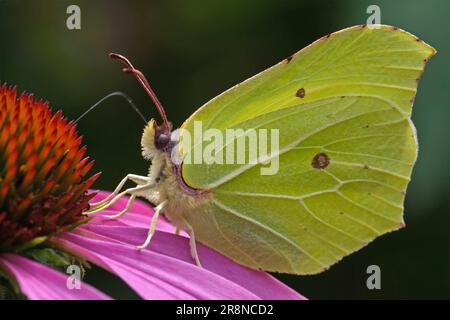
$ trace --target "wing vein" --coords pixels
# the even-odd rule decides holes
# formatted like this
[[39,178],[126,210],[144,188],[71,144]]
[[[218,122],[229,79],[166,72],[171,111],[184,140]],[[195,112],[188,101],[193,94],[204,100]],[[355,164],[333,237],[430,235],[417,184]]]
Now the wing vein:
[[329,128],[347,121],[369,114],[378,112],[381,110],[377,110],[373,111],[370,111],[350,117],[337,121],[331,123],[321,127],[311,132],[300,137],[280,150],[280,151],[270,155],[271,156],[264,156],[257,159],[256,163],[250,163],[242,166],[232,171],[221,178],[211,183],[204,187],[206,189],[213,189],[229,181],[238,176],[247,170],[263,162],[272,160],[275,157],[277,157],[291,150],[309,138],[322,131]]
[[[409,181],[410,179],[409,177],[398,174],[389,170],[379,168],[372,166],[366,169],[368,170],[372,170],[387,174],[404,180]],[[355,167],[359,167],[364,168],[365,166],[365,164],[360,163],[356,163],[341,161],[333,161],[334,166],[335,165],[350,166]]]
[[321,262],[314,256],[299,245],[294,242],[290,239],[281,234],[275,230],[251,218],[240,213],[233,209],[228,207],[219,201],[215,199],[211,200],[220,208],[229,213],[237,217],[247,221],[258,227],[271,233],[285,242],[289,244],[308,257],[313,261],[325,269],[326,265]]

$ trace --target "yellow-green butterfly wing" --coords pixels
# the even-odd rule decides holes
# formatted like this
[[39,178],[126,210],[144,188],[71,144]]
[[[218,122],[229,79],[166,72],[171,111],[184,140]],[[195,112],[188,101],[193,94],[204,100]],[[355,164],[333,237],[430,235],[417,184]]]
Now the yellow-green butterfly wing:
[[[434,49],[410,34],[394,27],[384,26],[374,29],[358,26],[343,30],[322,38],[289,58],[223,93],[203,106],[184,123],[183,128],[194,135],[194,121],[201,121],[204,130],[212,128],[225,132],[229,128],[279,130],[279,169],[275,175],[261,175],[262,159],[252,164],[182,164],[182,176],[186,184],[192,188],[210,191],[211,195],[207,203],[190,213],[187,217],[195,232],[197,239],[244,265],[265,270],[299,274],[318,273],[383,233],[397,229],[403,225],[403,204],[406,190],[417,154],[415,131],[410,116],[418,81],[429,58],[435,53]],[[193,153],[193,147],[179,149],[183,157]]]

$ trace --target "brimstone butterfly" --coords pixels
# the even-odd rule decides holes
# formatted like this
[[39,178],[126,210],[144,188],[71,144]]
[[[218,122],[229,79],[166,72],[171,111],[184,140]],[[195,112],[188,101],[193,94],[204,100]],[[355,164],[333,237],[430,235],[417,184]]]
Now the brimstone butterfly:
[[[137,196],[145,197],[156,206],[148,237],[141,248],[148,246],[161,211],[178,228],[190,233],[192,256],[200,266],[195,240],[215,249],[238,263],[256,269],[295,274],[312,274],[320,272],[349,254],[361,248],[378,236],[403,226],[403,204],[406,190],[417,155],[416,133],[410,117],[418,83],[425,66],[435,50],[411,34],[394,27],[379,25],[374,28],[355,26],[326,36],[272,67],[228,90],[204,105],[185,121],[179,134],[179,143],[161,105],[143,75],[123,56],[111,54],[126,65],[125,71],[135,75],[155,102],[163,119],[163,124],[159,126],[153,118],[145,128],[142,139],[143,156],[153,162],[148,176],[127,175],[111,196],[96,204],[90,212],[101,211],[126,193],[130,195],[129,203],[119,216],[128,210]],[[267,144],[277,142],[276,148],[262,156],[257,155],[251,161],[229,162],[223,159],[226,155],[218,153],[237,142],[238,137],[211,151],[217,162],[184,161],[194,155],[197,142],[192,142],[196,124],[202,124],[203,130],[214,129],[211,142],[229,129],[240,129],[241,136],[253,130],[278,130],[277,141],[271,136]],[[263,167],[276,157],[278,161],[276,174],[262,174]],[[128,179],[136,183],[136,187],[119,192]]]

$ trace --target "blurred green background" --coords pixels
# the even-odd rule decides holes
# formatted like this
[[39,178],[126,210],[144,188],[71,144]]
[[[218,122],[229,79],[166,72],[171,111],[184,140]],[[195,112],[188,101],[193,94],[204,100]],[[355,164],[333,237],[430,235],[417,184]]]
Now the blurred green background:
[[[410,1],[284,1],[266,0],[244,1],[240,0],[226,1],[48,1],[0,0],[0,79],[50,101],[53,109],[61,109],[68,118],[75,118],[106,94],[118,90],[126,92],[148,117],[157,115],[154,107],[135,79],[120,72],[120,66],[106,57],[108,52],[118,52],[126,55],[146,74],[166,109],[170,119],[178,126],[202,104],[231,86],[265,69],[324,35],[352,25],[365,23],[368,17],[366,10],[371,3],[381,7],[381,23],[397,26],[414,34],[436,48],[438,52],[429,64],[420,84],[412,118],[417,128],[420,147],[419,157],[407,195],[405,218],[408,228],[381,237],[362,250],[346,258],[326,272],[313,276],[279,276],[283,281],[309,298],[450,298],[450,220],[449,163],[450,151],[449,28],[450,0]],[[104,173],[95,187],[111,190],[126,173],[145,174],[149,164],[140,156],[140,138],[144,124],[122,99],[116,96],[81,121],[79,129],[96,163],[95,169]],[[117,298],[137,298],[129,288],[104,271],[94,269],[86,279]],[[75,3],[81,7],[81,30],[67,30],[66,25],[66,7]],[[366,268],[373,263],[381,267],[381,290],[368,290],[366,286]]]

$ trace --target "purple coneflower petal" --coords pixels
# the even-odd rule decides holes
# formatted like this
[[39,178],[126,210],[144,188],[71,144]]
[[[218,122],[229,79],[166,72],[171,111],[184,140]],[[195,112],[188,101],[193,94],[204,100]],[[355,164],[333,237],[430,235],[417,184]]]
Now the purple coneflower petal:
[[226,258],[205,247],[201,246],[199,251],[204,267],[200,268],[193,264],[189,252],[189,244],[186,238],[163,232],[156,232],[149,249],[139,251],[134,245],[116,242],[124,239],[134,243],[145,237],[146,230],[142,228],[119,227],[92,225],[83,227],[84,236],[75,234],[67,234],[59,242],[69,249],[82,255],[98,265],[115,273],[125,281],[145,299],[278,299],[300,299],[299,295],[270,276],[265,273],[251,270],[237,265]]
[[[153,210],[150,205],[143,201],[142,200],[136,199],[130,211],[131,212],[147,214],[149,209],[153,211]],[[116,212],[121,210],[125,207],[127,203],[129,198],[125,196],[125,197],[120,198],[117,202],[111,205],[108,209]],[[111,194],[111,192],[99,190],[98,191],[94,190],[90,190],[90,192],[96,192],[96,195],[92,198],[90,202],[94,203],[102,200]]]
[[[144,250],[139,250],[135,247],[145,239],[153,213],[153,208],[142,201],[136,201],[129,213],[119,219],[111,219],[101,216],[107,214],[115,214],[124,208],[128,199],[124,197],[111,207],[98,213],[90,222],[79,227],[75,231],[54,239],[54,243],[75,254],[81,256],[120,277],[144,299],[304,299],[304,297],[280,282],[267,273],[250,269],[239,265],[213,250],[198,243],[199,256],[203,265],[202,269],[196,266],[190,254],[189,242],[184,232],[181,236],[173,234],[176,228],[164,219],[159,220],[156,232],[149,247]],[[107,196],[107,192],[101,192],[91,201],[96,202]]]
[[[242,299],[255,299],[259,298],[245,289],[211,274],[210,278],[218,278],[213,282],[205,281],[205,274],[210,273],[205,270],[201,270],[192,264],[183,263],[167,255],[148,250],[141,251],[130,245],[119,243],[106,237],[101,238],[101,234],[85,231],[84,235],[68,234],[58,241],[67,249],[80,254],[99,266],[116,274],[126,282],[144,299],[231,299],[236,296]],[[118,227],[129,234],[133,232],[130,227]]]
[[[107,215],[114,215],[121,211],[126,205],[128,201],[129,197],[123,197],[106,209],[93,215],[97,218],[90,222],[90,223],[106,225],[117,225],[122,226],[127,225],[136,227],[149,228],[154,211],[152,207],[147,203],[138,199],[136,199],[130,211],[119,219],[112,219],[102,216]],[[173,232],[175,231],[175,227],[166,220],[164,216],[161,216],[157,224],[157,229],[162,231]],[[97,191],[96,196],[90,201],[94,203],[101,200],[108,196],[111,192],[101,191]],[[184,231],[182,234],[187,235]]]
[[[178,265],[174,267],[173,272],[183,273],[187,264],[193,267],[192,272],[200,274],[199,279],[209,288],[210,283],[215,283],[217,277],[223,278],[230,282],[238,285],[261,299],[303,299],[305,298],[267,273],[250,269],[237,264],[219,253],[197,242],[197,248],[202,264],[202,269],[196,266],[190,254],[189,240],[184,237],[177,236],[172,233],[157,231],[150,245],[146,250],[173,258]],[[86,225],[86,229],[111,239],[122,242],[129,245],[134,249],[135,245],[140,243],[146,235],[147,229],[135,228],[132,232],[126,233],[129,228],[125,227],[91,226]],[[198,281],[191,277],[190,273],[186,273],[184,282]],[[223,299],[229,298],[232,299],[246,299],[238,295],[230,297],[219,297]]]
[[[108,209],[95,214],[95,218],[89,222],[89,225],[96,224],[94,225],[115,226],[127,226],[141,228],[149,228],[154,211],[151,207],[147,207],[146,214],[139,213],[133,212],[129,212],[125,215],[119,219],[112,219],[107,217],[103,217],[103,215],[113,215],[119,212]],[[176,229],[175,227],[162,217],[159,218],[157,225],[157,230],[164,231],[171,233],[174,233]],[[186,236],[188,235],[183,232]]]
[[0,262],[15,279],[20,288],[21,292],[25,294],[29,299],[40,300],[74,300],[78,299],[89,300],[101,300],[110,298],[96,289],[85,283],[82,283],[80,289],[69,289],[67,286],[67,280],[69,275],[65,275],[44,265],[16,254],[0,254]]

